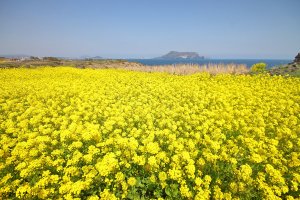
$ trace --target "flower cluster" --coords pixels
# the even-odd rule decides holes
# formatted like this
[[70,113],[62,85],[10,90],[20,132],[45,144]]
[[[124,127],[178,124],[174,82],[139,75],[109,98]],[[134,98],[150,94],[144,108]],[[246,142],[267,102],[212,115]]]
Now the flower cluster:
[[67,67],[51,68],[46,67],[37,69],[0,69],[0,199],[123,199],[295,199],[299,197],[300,171],[300,79],[288,77],[261,75],[219,75],[213,76],[203,73],[186,76],[180,76],[161,73],[148,73],[109,69],[105,70],[77,69]]

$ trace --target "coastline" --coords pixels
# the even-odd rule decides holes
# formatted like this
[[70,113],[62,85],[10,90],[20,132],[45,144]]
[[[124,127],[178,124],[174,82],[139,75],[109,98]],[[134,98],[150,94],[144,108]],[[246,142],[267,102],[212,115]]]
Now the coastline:
[[267,64],[267,68],[271,68],[275,66],[278,66],[287,64],[291,62],[292,62],[292,60],[284,59],[124,59],[130,62],[136,62],[149,66],[163,65],[192,64],[196,64],[200,65],[209,64],[243,64],[247,66],[249,68],[254,64],[256,63],[263,62]]

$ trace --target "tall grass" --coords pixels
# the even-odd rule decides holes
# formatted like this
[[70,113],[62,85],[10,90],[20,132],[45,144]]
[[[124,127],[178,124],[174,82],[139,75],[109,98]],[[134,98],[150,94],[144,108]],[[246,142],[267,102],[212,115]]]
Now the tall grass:
[[54,61],[45,59],[41,60],[27,60],[18,62],[14,61],[10,61],[5,59],[0,59],[0,68],[10,68],[27,67],[29,68],[43,66],[72,66],[78,68],[83,68],[104,69],[108,68],[119,69],[124,69],[137,71],[152,72],[164,72],[172,74],[185,75],[197,73],[202,72],[207,72],[211,74],[240,74],[247,73],[249,70],[246,65],[242,64],[206,64],[202,65],[192,64],[186,64],[164,65],[150,66],[139,64],[141,63],[130,62],[123,60],[68,60],[62,60]]
[[125,69],[137,71],[154,72],[165,72],[173,74],[183,75],[194,74],[194,73],[207,72],[211,74],[240,74],[247,73],[249,70],[246,65],[242,64],[207,64],[203,65],[191,64],[178,64],[174,65],[165,65],[149,66],[133,65],[129,65],[125,67]]

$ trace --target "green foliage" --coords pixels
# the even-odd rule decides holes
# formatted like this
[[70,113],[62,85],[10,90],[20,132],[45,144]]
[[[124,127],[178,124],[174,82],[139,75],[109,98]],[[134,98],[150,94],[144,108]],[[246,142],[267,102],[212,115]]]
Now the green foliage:
[[251,72],[256,72],[261,73],[266,71],[267,64],[265,63],[264,63],[260,62],[262,63],[257,63],[251,66]]
[[167,185],[165,189],[165,193],[166,193],[168,197],[175,198],[175,199],[177,198],[178,200],[179,196],[179,189],[178,191],[179,185],[177,184],[169,184],[171,185]]

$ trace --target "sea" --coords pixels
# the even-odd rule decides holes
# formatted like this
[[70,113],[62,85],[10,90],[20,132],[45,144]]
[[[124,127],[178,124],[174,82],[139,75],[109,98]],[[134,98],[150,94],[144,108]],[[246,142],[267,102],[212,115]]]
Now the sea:
[[244,64],[248,67],[250,68],[253,64],[261,62],[263,62],[267,64],[267,68],[271,68],[277,66],[284,65],[292,62],[292,60],[271,59],[194,59],[196,60],[191,59],[185,60],[187,59],[126,59],[129,61],[137,62],[142,64],[151,66],[158,65],[166,65],[187,64],[196,64],[200,65],[209,64]]

